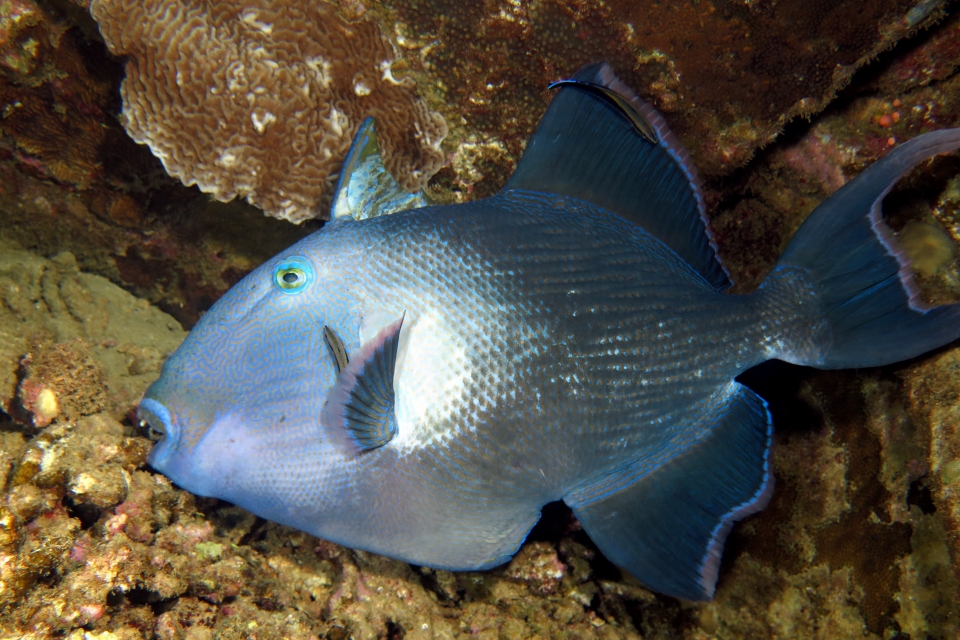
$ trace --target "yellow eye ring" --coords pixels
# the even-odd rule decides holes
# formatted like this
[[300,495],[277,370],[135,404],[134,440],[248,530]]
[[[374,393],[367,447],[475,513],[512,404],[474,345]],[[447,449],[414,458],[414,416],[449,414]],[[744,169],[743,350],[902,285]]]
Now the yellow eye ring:
[[278,265],[274,271],[273,282],[276,288],[286,294],[296,294],[301,292],[312,282],[314,275],[312,268],[305,259],[298,257],[293,257],[285,260]]

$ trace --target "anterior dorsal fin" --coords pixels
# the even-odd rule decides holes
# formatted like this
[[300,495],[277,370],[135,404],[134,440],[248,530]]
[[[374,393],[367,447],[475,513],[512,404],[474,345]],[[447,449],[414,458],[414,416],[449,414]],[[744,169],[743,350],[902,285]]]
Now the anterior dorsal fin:
[[367,117],[357,132],[341,171],[331,211],[331,219],[353,218],[357,220],[375,217],[433,204],[422,191],[412,194],[401,187],[384,167],[380,154],[373,118]]
[[707,225],[707,218],[697,175],[687,152],[669,130],[662,116],[621,82],[606,63],[585,66],[571,80],[554,83],[558,91],[529,143],[518,167],[505,188],[552,192],[579,198],[601,206],[638,225],[668,245],[718,289],[727,289],[733,282],[720,262]]
[[396,436],[397,428],[395,413],[394,371],[403,317],[381,329],[372,339],[365,343],[340,372],[336,384],[330,393],[324,410],[325,422],[333,430],[343,430],[355,446],[361,451],[371,450],[385,445]]

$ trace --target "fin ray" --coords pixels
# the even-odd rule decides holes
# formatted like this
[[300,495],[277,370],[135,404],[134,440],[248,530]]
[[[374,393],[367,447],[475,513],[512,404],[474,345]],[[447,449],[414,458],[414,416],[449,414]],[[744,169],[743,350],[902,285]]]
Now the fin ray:
[[401,187],[383,165],[377,138],[374,119],[369,117],[364,120],[355,136],[340,173],[331,210],[331,219],[351,219],[358,220],[376,217],[433,204],[423,191],[412,194]]
[[342,342],[335,332],[324,324],[324,334],[326,341],[332,352],[337,368],[338,373],[346,369],[349,361],[345,348]]

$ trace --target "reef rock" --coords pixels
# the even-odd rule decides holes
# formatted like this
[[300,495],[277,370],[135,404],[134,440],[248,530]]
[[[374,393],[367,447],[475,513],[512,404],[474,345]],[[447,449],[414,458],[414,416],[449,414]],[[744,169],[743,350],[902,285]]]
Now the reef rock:
[[175,320],[101,277],[80,271],[72,254],[64,252],[49,260],[0,243],[0,408],[20,421],[38,427],[45,426],[58,416],[68,420],[106,410],[122,415],[134,406],[146,385],[155,378],[165,357],[179,345],[186,333]]
[[[382,23],[395,25],[398,41],[412,68],[419,66],[434,80],[452,114],[447,117],[455,128],[451,183],[473,197],[495,193],[509,175],[550,96],[545,83],[567,77],[582,66],[602,59],[610,63],[620,78],[663,114],[706,178],[725,176],[746,164],[758,149],[771,143],[791,120],[821,112],[861,67],[904,37],[935,22],[942,14],[943,1],[885,0],[767,0],[659,2],[630,0],[545,2],[434,0],[398,0],[370,3],[371,11],[383,13]],[[456,131],[462,118],[467,131]]]
[[361,16],[344,17],[333,5],[322,1],[258,0],[254,2],[195,0],[92,0],[90,9],[112,54],[128,56],[127,74],[121,88],[127,132],[139,143],[147,144],[169,173],[225,202],[240,195],[272,216],[298,222],[325,214],[339,167],[359,125],[367,115],[377,117],[385,165],[403,187],[415,191],[443,166],[444,158],[438,147],[448,131],[444,119],[417,99],[414,80],[395,78],[391,70],[395,55],[376,23]]

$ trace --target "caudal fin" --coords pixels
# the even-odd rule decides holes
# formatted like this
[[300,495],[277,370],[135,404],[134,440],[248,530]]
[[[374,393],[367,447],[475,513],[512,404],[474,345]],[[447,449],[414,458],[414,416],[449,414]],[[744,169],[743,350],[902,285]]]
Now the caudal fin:
[[911,358],[960,338],[960,304],[931,307],[920,300],[908,257],[882,219],[881,202],[894,184],[910,169],[927,158],[960,147],[960,128],[927,133],[903,144],[864,171],[821,204],[800,227],[780,259],[774,273],[798,267],[806,271],[818,290],[821,310],[828,323],[831,342],[820,361],[802,363],[824,368],[847,368],[883,365]]

